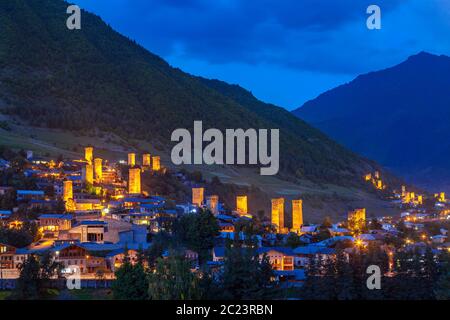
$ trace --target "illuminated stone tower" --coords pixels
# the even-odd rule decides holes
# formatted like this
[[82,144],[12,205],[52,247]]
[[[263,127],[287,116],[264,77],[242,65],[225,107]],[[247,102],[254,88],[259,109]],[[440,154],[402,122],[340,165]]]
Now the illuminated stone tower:
[[161,169],[160,162],[160,158],[159,156],[155,156],[153,157],[152,158],[152,170],[157,171],[159,171]]
[[422,195],[418,195],[417,199],[417,203],[419,204],[423,204],[423,196]]
[[100,183],[102,181],[103,175],[103,166],[102,159],[98,158],[95,158],[94,160],[94,164],[95,180]]
[[382,190],[383,188],[383,183],[381,179],[379,181],[378,179],[376,183],[376,187],[378,190]]
[[204,199],[204,188],[192,188],[192,204],[200,207],[203,203]]
[[439,201],[442,202],[446,202],[445,192],[440,192],[439,197]]
[[292,200],[292,231],[298,233],[300,233],[301,229],[301,227],[303,224],[303,211],[302,200],[298,199],[299,200]]
[[364,208],[360,208],[348,212],[348,220],[355,219],[359,220],[364,221],[365,224],[366,218],[366,209]]
[[90,164],[92,164],[93,160],[93,147],[85,147],[85,160]]
[[364,208],[359,208],[361,209],[357,209],[348,212],[348,225],[349,229],[353,232],[354,235],[358,235],[362,233],[366,224],[366,209]]
[[379,171],[375,171],[375,175],[374,173],[375,179],[380,179],[380,175]]
[[402,193],[401,192],[402,197],[405,196],[406,192],[406,186],[402,185],[401,187]]
[[245,195],[243,196],[237,196],[236,199],[236,210],[240,215],[244,215],[248,213],[247,198],[247,196]]
[[402,203],[406,203],[405,204],[410,202],[411,200],[411,194],[410,192],[406,192],[403,198],[402,199]]
[[148,154],[143,154],[142,162],[142,166],[149,167],[150,167],[151,161],[151,155],[147,153]]
[[131,166],[135,166],[136,162],[136,154],[134,153],[129,153],[128,156],[128,165]]
[[128,190],[129,194],[141,194],[141,169],[139,168],[130,168],[129,171],[129,177]]
[[65,203],[65,207],[68,212],[74,211],[73,191],[73,184],[71,180],[67,180],[63,182],[63,200]]
[[212,195],[208,197],[206,201],[208,209],[215,215],[217,215],[219,211],[218,210],[219,196],[217,195]]
[[92,185],[94,181],[94,166],[91,164],[86,164],[84,168],[82,173],[83,179],[84,182]]
[[275,199],[272,199],[272,224],[275,225],[277,232],[280,233],[284,230],[284,198],[279,198]]

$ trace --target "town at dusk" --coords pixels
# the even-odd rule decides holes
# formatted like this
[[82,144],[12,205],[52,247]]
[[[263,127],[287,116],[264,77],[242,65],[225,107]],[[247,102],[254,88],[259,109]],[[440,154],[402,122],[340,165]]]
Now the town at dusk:
[[146,303],[173,302],[159,306],[172,316],[221,317],[243,315],[272,316],[287,308],[298,309],[313,301],[344,301],[425,301],[450,299],[450,46],[450,2],[445,0],[365,1],[290,0],[274,1],[165,1],[10,0],[0,2],[0,281],[0,305],[21,301],[65,301]]

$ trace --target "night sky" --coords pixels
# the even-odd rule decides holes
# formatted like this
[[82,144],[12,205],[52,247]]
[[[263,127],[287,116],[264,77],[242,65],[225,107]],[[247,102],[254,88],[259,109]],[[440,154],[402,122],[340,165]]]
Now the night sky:
[[[450,0],[247,0],[72,0],[83,8],[100,16],[116,30],[138,42],[152,52],[164,58],[172,65],[190,73],[238,84],[251,91],[260,99],[286,108],[290,110],[300,106],[306,101],[329,89],[351,80],[359,74],[386,68],[402,61],[411,55],[422,51],[450,55]],[[380,5],[382,14],[382,30],[368,30],[366,26],[366,7],[371,4]]]

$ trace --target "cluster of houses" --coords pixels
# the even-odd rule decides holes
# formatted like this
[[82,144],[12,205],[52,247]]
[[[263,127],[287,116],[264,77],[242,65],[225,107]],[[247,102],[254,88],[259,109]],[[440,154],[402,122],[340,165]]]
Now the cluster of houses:
[[[205,196],[205,189],[201,187],[192,187],[192,201],[167,208],[165,197],[149,194],[141,189],[141,172],[148,171],[156,174],[163,169],[159,157],[143,153],[141,162],[138,166],[135,153],[128,154],[128,161],[113,163],[94,157],[94,149],[86,146],[84,159],[56,162],[52,160],[34,159],[32,153],[27,154],[29,163],[23,175],[35,178],[37,190],[15,190],[9,186],[0,186],[0,197],[13,191],[19,206],[40,213],[34,222],[38,224],[38,239],[26,248],[18,248],[0,242],[0,279],[13,279],[19,276],[20,267],[29,255],[47,253],[64,266],[63,273],[68,275],[76,273],[87,279],[99,277],[114,278],[114,272],[123,262],[126,253],[132,261],[137,261],[140,252],[149,248],[152,235],[164,230],[168,223],[187,213],[196,213],[201,206],[207,208],[216,216],[220,229],[220,234],[211,253],[213,258],[207,263],[212,267],[220,267],[224,260],[226,239],[245,240],[246,234],[236,232],[235,227],[240,221],[254,219],[248,211],[247,195],[237,195],[235,211],[226,211],[219,201],[219,195]],[[379,227],[356,233],[358,226],[367,226],[366,213],[364,208],[349,211],[347,221],[330,226],[303,224],[303,203],[301,199],[291,200],[291,221],[285,221],[285,198],[273,198],[270,224],[273,230],[256,236],[257,253],[262,257],[267,256],[278,279],[293,285],[302,283],[305,279],[305,268],[314,260],[334,259],[336,252],[336,246],[343,242],[350,243],[351,250],[366,246],[371,242],[390,250],[385,242],[386,238],[399,237],[398,223],[401,219],[407,227],[424,235],[424,223],[428,221],[441,221],[450,217],[445,194],[437,194],[436,212],[429,214],[418,206],[423,201],[402,188],[402,194],[393,194],[406,209],[399,218],[386,217],[378,219]],[[442,228],[440,234],[427,234],[419,241],[407,241],[404,247],[432,245],[434,250],[449,250],[447,229]],[[20,228],[24,222],[17,209],[5,210],[0,207],[0,223],[9,229]],[[386,189],[378,173],[364,177],[378,189]],[[185,258],[191,260],[194,270],[198,261],[198,253],[185,249]],[[292,248],[287,245],[287,240],[293,232],[302,244]],[[0,171],[11,167],[7,161],[1,160]],[[317,236],[325,230],[329,236],[323,240],[317,240]],[[58,207],[60,213],[51,213]]]

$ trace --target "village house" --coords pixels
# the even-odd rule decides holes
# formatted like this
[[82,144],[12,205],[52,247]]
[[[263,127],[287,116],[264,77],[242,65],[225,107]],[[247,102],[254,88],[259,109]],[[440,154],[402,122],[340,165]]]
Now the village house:
[[45,195],[44,191],[40,190],[17,190],[17,201],[37,200],[43,200],[45,199]]
[[81,243],[85,242],[89,242],[104,243],[104,235],[107,230],[107,224],[103,221],[96,221],[84,220],[86,221],[81,221],[77,223],[74,227],[69,230],[69,239],[78,239]]
[[125,257],[127,257],[129,262],[133,265],[137,263],[139,258],[139,254],[137,250],[127,250],[123,247],[118,249],[110,251],[106,256],[107,266],[111,271],[111,272],[115,272],[117,269],[121,267],[125,260]]
[[104,207],[99,199],[76,199],[75,202],[75,211],[80,213],[84,212],[101,211]]
[[294,270],[295,266],[295,253],[290,248],[280,247],[262,247],[258,249],[258,253],[261,259],[266,255],[268,258],[273,270],[283,271],[287,271]]
[[80,273],[95,273],[95,271],[99,269],[106,270],[106,261],[104,258],[91,256],[88,250],[78,245],[67,245],[58,246],[51,249],[54,254],[55,261],[62,264],[64,268],[63,272],[67,274]]
[[313,261],[325,261],[335,256],[335,249],[323,246],[312,244],[310,245],[298,247],[292,250],[295,255],[295,267],[306,267]]
[[16,252],[16,248],[12,246],[0,243],[0,268],[3,269],[15,269],[14,260],[15,262],[14,257]]
[[13,246],[5,244],[0,243],[0,269],[1,275],[0,279],[9,279],[18,278],[20,271],[19,269],[25,260],[26,260],[27,256],[23,249],[18,249]]
[[12,214],[12,211],[8,210],[0,210],[0,221],[2,220],[6,220],[10,218]]
[[58,239],[60,231],[66,231],[70,230],[72,226],[73,216],[69,214],[43,214],[38,217],[39,231],[42,232],[44,238],[53,238]]

